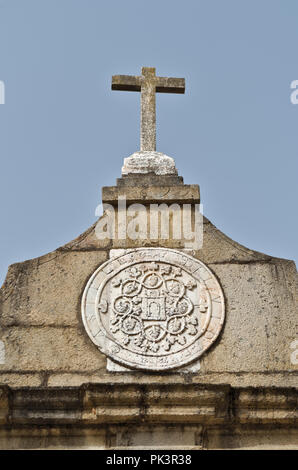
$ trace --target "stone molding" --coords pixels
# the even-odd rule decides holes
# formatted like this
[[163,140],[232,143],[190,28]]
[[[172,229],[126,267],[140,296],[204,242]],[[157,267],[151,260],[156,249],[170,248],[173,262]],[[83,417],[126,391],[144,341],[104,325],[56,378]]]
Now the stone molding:
[[31,426],[61,426],[71,424],[79,426],[94,424],[164,424],[200,424],[208,426],[232,427],[241,425],[250,426],[285,426],[289,429],[297,427],[298,409],[297,389],[293,388],[253,387],[238,388],[227,385],[170,384],[137,384],[111,383],[109,384],[84,384],[79,387],[52,387],[12,388],[0,385],[0,427]]
[[129,187],[123,186],[118,186],[102,187],[102,200],[104,204],[118,205],[119,198],[125,197],[127,203],[140,203],[146,205],[151,203],[188,204],[200,204],[200,191],[198,185],[186,185],[182,184],[177,186],[140,186]]

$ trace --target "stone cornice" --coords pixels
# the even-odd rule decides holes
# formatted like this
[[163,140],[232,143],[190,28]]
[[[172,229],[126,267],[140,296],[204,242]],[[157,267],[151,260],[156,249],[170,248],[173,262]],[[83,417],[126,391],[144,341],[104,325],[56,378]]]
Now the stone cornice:
[[66,425],[87,426],[99,424],[171,424],[198,424],[216,426],[261,425],[294,427],[297,423],[297,390],[293,388],[235,388],[225,385],[171,384],[122,384],[85,384],[79,387],[57,387],[11,388],[5,385],[0,386],[0,427],[31,426],[62,426]]

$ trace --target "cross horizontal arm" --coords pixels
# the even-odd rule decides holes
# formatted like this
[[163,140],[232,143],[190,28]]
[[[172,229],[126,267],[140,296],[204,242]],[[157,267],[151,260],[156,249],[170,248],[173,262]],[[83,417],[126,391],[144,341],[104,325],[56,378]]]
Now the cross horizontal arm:
[[158,77],[157,77],[156,78],[156,92],[163,93],[174,93],[183,94],[185,91],[185,79],[183,78]]
[[122,75],[116,75],[112,76],[112,90],[132,91],[136,91],[140,92],[141,90],[141,77],[136,76]]

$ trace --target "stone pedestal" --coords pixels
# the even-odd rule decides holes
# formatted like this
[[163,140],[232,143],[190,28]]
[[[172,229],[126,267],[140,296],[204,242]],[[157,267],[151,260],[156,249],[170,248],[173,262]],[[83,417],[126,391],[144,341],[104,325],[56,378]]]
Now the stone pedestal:
[[137,175],[144,174],[142,175],[152,174],[160,176],[169,176],[178,174],[175,164],[174,159],[162,153],[154,151],[140,151],[136,152],[129,157],[124,159],[124,164],[122,168],[122,176],[129,175]]

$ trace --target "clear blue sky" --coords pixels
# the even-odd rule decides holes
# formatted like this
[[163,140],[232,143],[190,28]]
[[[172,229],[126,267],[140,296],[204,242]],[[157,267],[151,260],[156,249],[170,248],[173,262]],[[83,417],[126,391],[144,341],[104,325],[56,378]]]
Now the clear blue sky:
[[157,149],[175,158],[177,166],[186,183],[200,183],[204,213],[220,230],[247,247],[278,257],[297,259],[297,208],[298,106],[290,103],[290,83],[298,78],[298,2],[294,0],[149,0],[0,0],[0,78],[6,85],[6,105],[0,105],[1,207],[0,254],[0,282],[4,279],[9,264],[42,255],[66,243],[87,229],[96,219],[94,212],[100,201],[100,190],[103,185],[113,185],[120,174],[123,158],[139,149],[139,93],[112,92],[110,88],[111,76],[115,74],[139,74],[141,66],[155,66],[159,75],[186,77],[186,95],[157,95]]

